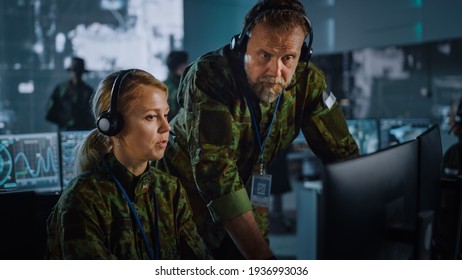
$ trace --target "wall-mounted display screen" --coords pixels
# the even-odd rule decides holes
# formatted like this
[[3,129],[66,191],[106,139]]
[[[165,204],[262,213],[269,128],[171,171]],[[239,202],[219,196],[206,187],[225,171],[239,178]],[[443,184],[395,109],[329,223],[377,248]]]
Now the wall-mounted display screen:
[[57,133],[35,133],[32,134],[0,135],[0,192],[5,192],[12,191],[16,192],[21,191],[35,191],[39,192],[54,191],[60,191],[60,176],[58,153],[58,137]]
[[61,151],[60,156],[61,167],[62,183],[63,188],[67,186],[70,181],[75,177],[75,165],[76,149],[77,145],[83,141],[84,139],[90,132],[89,130],[84,130],[80,131],[60,131],[60,147]]
[[384,148],[411,140],[415,139],[421,134],[431,127],[432,124],[430,119],[426,118],[384,118],[380,120],[380,147]]

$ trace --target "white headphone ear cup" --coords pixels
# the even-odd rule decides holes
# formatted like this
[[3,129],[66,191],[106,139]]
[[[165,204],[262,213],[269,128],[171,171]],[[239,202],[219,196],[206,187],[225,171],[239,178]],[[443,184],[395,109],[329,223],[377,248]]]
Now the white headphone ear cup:
[[109,119],[105,118],[100,118],[97,125],[99,130],[104,133],[109,131],[111,126],[110,123]]

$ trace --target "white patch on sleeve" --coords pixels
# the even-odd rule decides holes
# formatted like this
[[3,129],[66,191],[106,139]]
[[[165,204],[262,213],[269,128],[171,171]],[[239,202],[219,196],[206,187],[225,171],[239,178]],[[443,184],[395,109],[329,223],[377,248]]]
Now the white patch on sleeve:
[[327,109],[331,109],[333,105],[334,105],[336,101],[336,97],[334,96],[332,92],[327,93],[325,90],[323,93],[323,100],[324,104],[329,108]]

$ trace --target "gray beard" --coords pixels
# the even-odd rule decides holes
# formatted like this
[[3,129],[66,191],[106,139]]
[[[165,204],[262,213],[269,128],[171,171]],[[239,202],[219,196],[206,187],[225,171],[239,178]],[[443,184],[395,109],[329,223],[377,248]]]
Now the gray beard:
[[268,104],[273,102],[276,100],[280,93],[279,92],[277,93],[273,90],[265,90],[265,91],[258,95],[260,99],[263,103]]
[[251,87],[255,94],[263,103],[268,104],[274,102],[282,91],[283,90],[276,92],[275,89],[271,89],[273,88],[267,89],[263,88],[260,84],[256,83],[256,84],[251,85]]
[[249,82],[250,86],[254,93],[260,100],[262,102],[266,104],[268,104],[274,102],[281,93],[283,90],[287,85],[282,85],[281,83],[281,90],[277,92],[274,88],[264,88],[261,83],[257,82],[252,84],[250,81],[251,80],[248,74],[246,73],[247,74],[247,78]]

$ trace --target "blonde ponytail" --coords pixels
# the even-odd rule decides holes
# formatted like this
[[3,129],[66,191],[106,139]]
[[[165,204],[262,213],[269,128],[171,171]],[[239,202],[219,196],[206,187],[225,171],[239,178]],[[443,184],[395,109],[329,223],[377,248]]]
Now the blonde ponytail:
[[93,129],[90,133],[76,148],[76,152],[75,173],[76,176],[85,171],[95,166],[102,160],[104,155],[108,153],[112,148],[111,138],[100,133],[97,129]]

